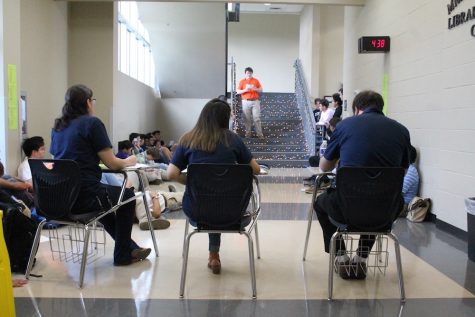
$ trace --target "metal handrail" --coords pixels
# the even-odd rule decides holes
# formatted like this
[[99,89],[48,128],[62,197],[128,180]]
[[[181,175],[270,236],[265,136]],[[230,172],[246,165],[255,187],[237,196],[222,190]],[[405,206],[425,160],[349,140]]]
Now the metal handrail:
[[302,118],[302,124],[310,155],[315,154],[315,148],[316,128],[315,121],[313,113],[312,105],[312,101],[308,90],[308,86],[304,75],[300,59],[296,59],[294,64],[295,72],[295,90],[296,98],[300,114]]
[[238,127],[237,115],[238,111],[237,109],[238,103],[236,88],[236,65],[234,61],[233,57],[231,57],[231,62],[228,62],[228,66],[232,67],[231,68],[230,72],[231,82],[230,92],[231,102],[231,116],[233,121],[232,124],[232,129],[235,133],[237,131]]

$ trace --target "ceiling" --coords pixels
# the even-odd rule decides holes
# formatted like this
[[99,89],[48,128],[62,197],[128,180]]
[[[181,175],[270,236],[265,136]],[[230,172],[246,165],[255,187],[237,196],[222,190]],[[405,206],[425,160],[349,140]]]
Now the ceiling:
[[240,13],[268,13],[273,14],[277,13],[278,14],[298,14],[303,10],[303,5],[282,4],[278,3],[259,4],[241,3],[240,6]]

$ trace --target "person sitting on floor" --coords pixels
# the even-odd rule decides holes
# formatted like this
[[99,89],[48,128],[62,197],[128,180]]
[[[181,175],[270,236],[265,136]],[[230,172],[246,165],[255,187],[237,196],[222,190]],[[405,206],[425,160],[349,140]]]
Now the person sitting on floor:
[[133,147],[132,143],[128,140],[118,141],[118,152],[116,153],[116,157],[121,159],[125,159],[131,155],[132,155],[132,151]]
[[31,170],[28,161],[29,158],[38,159],[43,159],[45,156],[45,146],[44,139],[40,136],[33,136],[35,137],[28,138],[23,141],[22,148],[23,151],[26,156],[23,162],[19,165],[18,170],[18,178],[23,181],[32,184],[32,179]]
[[415,148],[411,144],[409,151],[409,160],[410,164],[408,169],[404,177],[403,187],[402,192],[404,200],[404,208],[401,216],[406,217],[408,210],[408,206],[412,199],[417,195],[419,188],[419,174],[417,168],[415,164],[417,157],[417,152]]

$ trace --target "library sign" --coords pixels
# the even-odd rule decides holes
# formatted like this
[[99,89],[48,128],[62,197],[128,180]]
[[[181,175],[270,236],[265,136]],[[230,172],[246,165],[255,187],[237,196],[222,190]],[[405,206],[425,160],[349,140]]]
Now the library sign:
[[[447,4],[448,14],[449,15],[448,22],[448,29],[450,30],[469,22],[475,19],[475,6],[472,7],[464,11],[458,13],[452,14],[459,4],[460,4],[465,0],[452,0]],[[471,36],[475,38],[475,24],[473,24],[470,29]]]

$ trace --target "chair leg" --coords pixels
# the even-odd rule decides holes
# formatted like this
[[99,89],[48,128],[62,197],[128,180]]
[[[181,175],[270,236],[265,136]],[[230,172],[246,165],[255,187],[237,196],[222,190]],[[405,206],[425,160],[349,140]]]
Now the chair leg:
[[42,228],[46,223],[46,219],[43,219],[38,226],[37,229],[33,243],[28,262],[26,271],[25,272],[25,279],[29,279],[30,274],[33,266],[35,256],[39,247],[40,240]]
[[313,203],[311,203],[309,208],[308,215],[308,221],[306,237],[304,247],[303,257],[302,260],[304,261],[306,260],[306,256],[309,239],[311,229],[313,218],[313,212],[314,214],[313,207]]
[[244,233],[248,239],[249,253],[249,258],[251,275],[252,291],[252,299],[256,299],[257,294],[256,289],[256,280],[255,269],[254,254],[252,237],[248,232],[244,232]]
[[400,296],[401,302],[405,302],[405,292],[403,276],[402,265],[400,250],[400,247],[398,239],[393,233],[388,233],[389,236],[393,239],[395,248],[397,266],[399,283],[400,291]]
[[332,300],[333,294],[333,287],[334,267],[336,249],[336,244],[337,238],[342,234],[338,231],[333,234],[333,235],[330,241],[329,267],[328,282],[328,300]]
[[80,271],[79,284],[79,288],[82,288],[83,286],[84,277],[85,269],[87,263],[87,259],[89,242],[90,234],[90,228],[86,224],[85,228],[85,232],[83,250],[81,265]]
[[258,225],[256,220],[255,227],[255,238],[256,244],[257,258],[259,259],[261,258],[260,253],[260,246],[259,242]]
[[183,241],[182,256],[183,258],[184,256],[185,248],[186,238],[188,234],[189,228],[189,220],[188,218],[186,219],[185,228]]
[[[183,256],[182,270],[180,286],[180,298],[184,298],[184,289],[186,280],[187,266],[189,251],[189,246],[191,237],[197,232],[195,231],[192,232],[186,236],[184,243]],[[187,223],[187,228],[188,226],[188,221]]]

